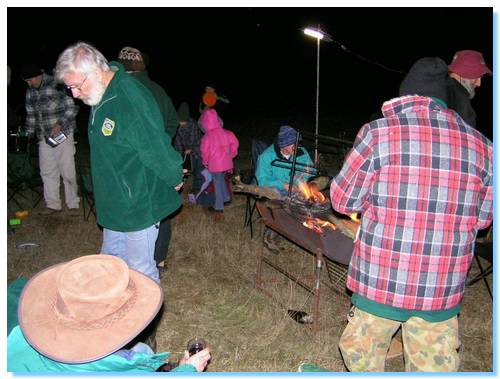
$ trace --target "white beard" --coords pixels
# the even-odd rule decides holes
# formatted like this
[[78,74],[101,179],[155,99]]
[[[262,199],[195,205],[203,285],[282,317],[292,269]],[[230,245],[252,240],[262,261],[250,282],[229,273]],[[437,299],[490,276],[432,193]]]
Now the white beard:
[[91,94],[86,98],[81,100],[86,104],[92,106],[99,104],[102,99],[103,96],[106,89],[101,83],[96,80],[94,80],[92,84],[92,88],[93,90]]
[[473,99],[475,95],[475,87],[472,82],[471,80],[463,79],[462,78],[461,83],[465,89],[466,89],[469,94],[469,99]]

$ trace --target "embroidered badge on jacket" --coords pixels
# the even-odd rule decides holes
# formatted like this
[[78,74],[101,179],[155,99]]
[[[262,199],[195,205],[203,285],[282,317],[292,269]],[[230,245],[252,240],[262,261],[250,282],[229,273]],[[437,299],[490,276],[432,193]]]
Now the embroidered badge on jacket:
[[104,136],[108,136],[112,135],[115,126],[115,122],[112,120],[108,118],[105,118],[101,129]]

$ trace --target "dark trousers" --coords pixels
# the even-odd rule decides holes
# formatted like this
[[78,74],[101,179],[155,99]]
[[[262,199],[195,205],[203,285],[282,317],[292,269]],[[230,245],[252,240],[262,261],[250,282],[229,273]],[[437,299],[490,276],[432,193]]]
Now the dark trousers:
[[157,239],[155,245],[154,258],[157,264],[158,264],[166,259],[168,249],[171,238],[171,220],[167,217],[160,222],[159,227],[159,231]]
[[193,178],[192,186],[191,188],[191,192],[195,193],[196,195],[204,182],[204,178],[201,172],[204,168],[202,162],[201,157],[194,153],[192,153],[191,155],[190,153],[191,159],[191,166]]

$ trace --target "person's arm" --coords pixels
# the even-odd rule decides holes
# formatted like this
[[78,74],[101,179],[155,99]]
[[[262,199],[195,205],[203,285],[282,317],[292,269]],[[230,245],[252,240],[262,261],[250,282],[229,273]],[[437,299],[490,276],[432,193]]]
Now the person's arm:
[[330,190],[330,198],[333,208],[337,211],[344,214],[349,214],[363,211],[363,205],[369,194],[374,173],[373,170],[374,167],[372,159],[372,137],[370,131],[370,124],[365,124],[359,132],[353,147],[347,156],[343,166],[338,175],[332,180]]
[[166,130],[169,135],[173,138],[175,135],[179,125],[179,121],[177,113],[172,101],[168,95],[164,95],[166,96],[165,102],[165,106],[167,111],[166,124]]
[[178,152],[172,146],[170,137],[165,133],[161,114],[154,98],[145,88],[140,87],[144,89],[131,99],[129,106],[132,110],[131,117],[128,129],[128,140],[138,153],[140,161],[160,178],[164,180],[173,187],[182,182],[182,158]]
[[233,132],[232,134],[233,140],[231,145],[232,151],[231,150],[232,158],[235,158],[238,154],[239,145],[239,141],[235,134]]
[[72,122],[75,118],[78,112],[79,108],[75,103],[73,99],[62,91],[57,91],[59,96],[59,100],[64,108],[64,112],[62,118],[58,122],[60,128]]
[[[485,229],[492,223],[493,219],[493,182],[491,166],[487,168],[488,173],[485,176],[483,180],[483,186],[479,194],[479,206],[478,221],[477,225],[478,229]],[[488,161],[491,162],[491,155]]]
[[183,153],[184,147],[184,141],[183,143],[184,137],[184,132],[182,128],[180,127],[179,127],[174,137],[173,144],[175,150],[181,154]]
[[[295,185],[297,180],[303,182],[307,181],[312,176],[316,175],[316,170],[314,167],[314,163],[311,158],[306,149],[302,147],[301,150],[303,154],[298,157],[297,162],[301,164],[298,168],[303,171],[296,171],[296,176]],[[302,172],[306,170],[309,172]],[[302,166],[304,165],[309,167]]]
[[26,115],[25,124],[26,132],[28,136],[33,136],[35,132],[36,126],[36,121],[34,104],[32,102],[31,97],[29,93],[29,91],[27,91],[25,99],[25,103]]
[[257,168],[255,174],[259,186],[264,186],[273,187],[279,190],[283,189],[282,184],[275,173],[274,175],[275,170],[279,170],[279,168],[272,166],[271,163],[273,159],[273,154],[268,154],[266,149],[258,158],[257,163]]
[[204,136],[201,141],[200,145],[200,149],[202,161],[202,165],[203,163],[204,167],[208,167],[208,163],[210,151],[208,150],[210,149],[208,137],[207,139],[206,136]]

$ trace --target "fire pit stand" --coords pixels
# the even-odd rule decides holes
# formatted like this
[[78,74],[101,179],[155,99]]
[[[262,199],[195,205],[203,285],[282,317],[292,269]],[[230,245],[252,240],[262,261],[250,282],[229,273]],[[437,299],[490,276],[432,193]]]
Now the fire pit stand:
[[[313,335],[318,331],[320,295],[320,280],[322,265],[326,262],[330,279],[332,271],[329,267],[334,266],[334,270],[345,276],[352,251],[353,240],[336,230],[329,229],[320,234],[306,227],[298,220],[283,208],[268,208],[264,202],[257,202],[257,208],[261,216],[260,222],[315,256],[314,285],[310,286],[263,255],[263,245],[257,250],[257,268],[255,284],[257,288],[267,295],[273,297],[269,291],[264,287],[264,281],[262,277],[262,268],[263,262],[296,283],[314,296],[312,331]],[[333,287],[339,293],[346,292]],[[342,285],[346,285],[344,280]]]

